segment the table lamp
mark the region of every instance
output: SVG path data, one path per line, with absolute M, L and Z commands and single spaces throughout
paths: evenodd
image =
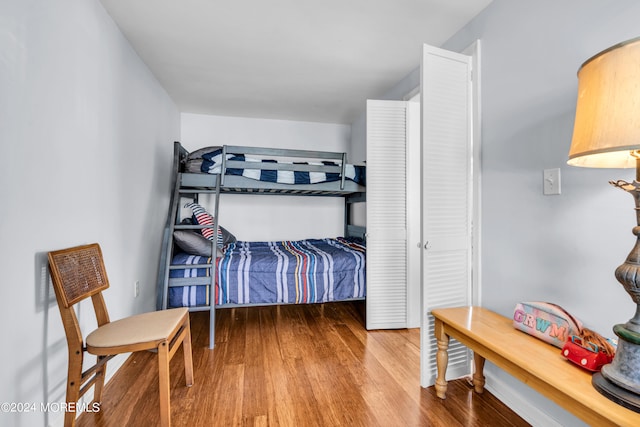
M 604 168 L 636 168 L 636 178 L 633 182 L 617 181 L 609 183 L 630 193 L 635 201 L 637 226 L 632 229 L 637 242 L 624 263 L 616 269 L 615 275 L 636 304 L 635 314 L 627 323 L 615 325 L 613 329 L 618 338 L 618 345 L 613 361 L 603 367 L 600 373 L 594 374 L 592 384 L 602 394 L 619 404 L 640 413 L 640 37 L 613 46 L 588 59 L 578 70 L 578 93 L 574 129 L 568 164 L 574 166 Z

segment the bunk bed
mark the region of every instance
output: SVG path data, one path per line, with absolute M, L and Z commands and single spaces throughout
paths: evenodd
M 157 310 L 186 305 L 192 311 L 210 311 L 210 349 L 215 345 L 215 308 L 258 305 L 313 303 L 364 299 L 366 295 L 365 262 L 365 228 L 350 224 L 351 208 L 354 203 L 365 201 L 365 167 L 347 164 L 346 153 L 236 146 L 207 147 L 190 153 L 179 142 L 175 142 L 172 172 L 172 192 L 168 217 L 164 228 L 157 286 Z M 345 199 L 344 236 L 280 242 L 238 242 L 233 235 L 219 224 L 220 194 L 282 195 L 332 197 L 341 197 Z M 213 209 L 210 214 L 199 202 L 199 197 L 204 194 L 213 195 Z

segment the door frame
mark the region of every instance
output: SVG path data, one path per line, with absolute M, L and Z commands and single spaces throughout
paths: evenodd
M 482 305 L 481 267 L 482 269 L 481 256 L 481 180 L 482 176 L 481 169 L 481 152 L 482 136 L 481 127 L 482 123 L 481 104 L 481 41 L 477 40 L 461 52 L 470 56 L 472 63 L 472 141 L 473 152 L 472 159 L 472 185 L 473 197 L 472 201 L 473 205 L 472 224 L 472 305 Z

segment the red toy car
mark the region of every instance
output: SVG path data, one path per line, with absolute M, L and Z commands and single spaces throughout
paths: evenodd
M 565 344 L 562 349 L 562 355 L 570 361 L 585 369 L 595 372 L 599 371 L 603 365 L 610 363 L 613 359 L 613 354 L 609 354 L 603 349 L 594 343 L 585 341 L 578 336 L 573 335 Z

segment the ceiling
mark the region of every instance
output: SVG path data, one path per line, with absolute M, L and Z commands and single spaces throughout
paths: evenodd
M 181 0 L 100 0 L 134 48 L 175 102 L 181 112 L 217 115 L 350 124 L 363 112 L 366 99 L 380 97 L 420 64 L 422 42 L 439 47 L 489 4 L 490 0 Z

